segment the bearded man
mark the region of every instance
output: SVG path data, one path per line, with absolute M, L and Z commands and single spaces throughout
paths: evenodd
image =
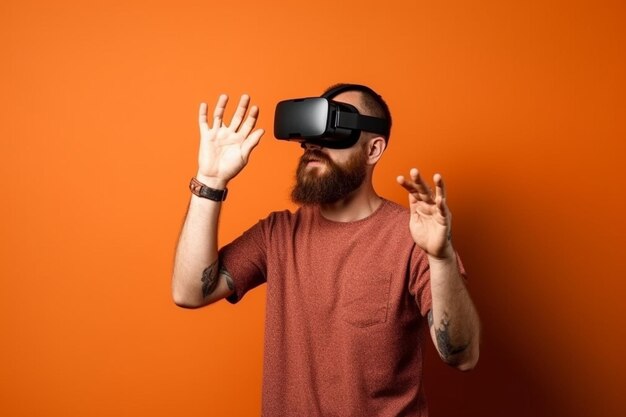
M 422 381 L 422 362 L 425 322 L 430 327 L 430 336 L 443 361 L 463 371 L 475 368 L 479 353 L 479 319 L 465 285 L 465 271 L 451 243 L 451 218 L 442 177 L 434 175 L 434 193 L 414 167 L 407 177 L 399 176 L 395 180 L 408 191 L 409 210 L 380 196 L 375 192 L 372 181 L 373 170 L 388 145 L 389 135 L 362 131 L 349 147 L 327 147 L 324 141 L 303 141 L 304 152 L 299 162 L 291 198 L 301 206 L 296 212 L 274 212 L 218 251 L 217 244 L 218 219 L 228 182 L 244 168 L 264 132 L 255 128 L 259 111 L 244 94 L 228 126 L 223 121 L 228 97 L 221 95 L 214 110 L 212 126 L 207 122 L 207 104 L 200 104 L 199 119 L 201 137 L 198 172 L 190 187 L 193 192 L 178 244 L 172 282 L 173 299 L 180 307 L 197 308 L 224 299 L 236 304 L 250 290 L 266 282 L 267 290 L 262 412 L 263 416 L 428 416 Z M 391 116 L 384 100 L 367 86 L 344 84 L 329 89 L 335 102 L 353 105 L 359 114 L 384 119 L 391 127 Z

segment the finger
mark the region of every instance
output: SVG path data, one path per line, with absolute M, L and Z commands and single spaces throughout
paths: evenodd
M 405 177 L 401 175 L 398 175 L 396 179 L 400 186 L 401 185 L 407 192 L 412 193 L 416 192 L 416 188 L 414 183 Z
M 446 191 L 445 184 L 444 184 L 442 176 L 438 173 L 433 176 L 433 180 L 435 185 L 435 198 L 439 197 L 444 198 L 446 198 Z
M 250 96 L 243 94 L 240 99 L 238 106 L 232 119 L 229 128 L 230 129 L 236 132 L 239 127 L 247 110 L 250 100 Z
M 405 177 L 400 175 L 396 179 L 399 184 L 400 185 L 407 191 L 409 192 L 408 197 L 409 195 L 409 203 L 411 206 L 418 202 L 418 198 L 414 195 L 415 191 L 415 189 L 413 185 L 407 181 Z
M 228 101 L 228 96 L 225 94 L 221 94 L 218 99 L 213 115 L 213 124 L 212 128 L 215 129 L 222 127 L 222 121 L 224 114 L 226 105 Z
M 436 205 L 438 210 L 438 214 L 442 218 L 439 220 L 441 224 L 446 226 L 448 231 L 447 234 L 447 239 L 451 241 L 451 223 L 452 215 L 448 208 L 446 198 L 438 198 L 436 201 Z
M 419 194 L 423 196 L 427 196 L 432 201 L 432 193 L 430 188 L 422 178 L 417 168 L 412 168 L 410 171 L 410 175 L 412 179 L 415 183 L 418 190 Z
M 416 192 L 415 184 L 411 181 L 407 180 L 404 176 L 401 175 L 396 177 L 396 180 L 400 186 L 401 185 L 407 192 L 412 193 Z
M 440 215 L 445 218 L 448 214 L 448 209 L 447 205 L 446 200 L 444 197 L 438 196 L 435 199 L 435 204 L 438 210 Z
M 208 130 L 209 128 L 207 121 L 207 108 L 208 108 L 207 104 L 203 102 L 204 103 L 200 103 L 199 112 L 199 125 L 201 129 L 205 129 Z
M 242 147 L 242 152 L 246 162 L 251 152 L 258 144 L 263 134 L 265 133 L 263 129 L 258 129 L 251 133 L 245 140 L 242 144 L 241 149 Z
M 404 181 L 400 184 L 408 191 L 414 195 L 416 199 L 429 203 L 433 203 L 434 202 L 432 194 L 430 189 L 427 185 L 422 179 L 417 169 L 412 168 L 409 174 L 410 180 L 402 177 Z
M 256 106 L 251 106 L 250 110 L 246 119 L 238 132 L 246 138 L 254 128 L 258 119 L 259 112 L 259 108 Z

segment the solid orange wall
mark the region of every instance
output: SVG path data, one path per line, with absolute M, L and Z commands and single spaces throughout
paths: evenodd
M 300 148 L 272 139 L 273 107 L 280 99 L 317 94 L 335 82 L 360 82 L 376 88 L 390 104 L 395 122 L 389 149 L 378 167 L 374 181 L 380 194 L 405 205 L 406 196 L 393 179 L 415 165 L 429 176 L 439 170 L 448 182 L 455 243 L 470 275 L 470 289 L 481 314 L 484 330 L 481 362 L 474 372 L 463 374 L 444 367 L 430 349 L 425 382 L 433 416 L 624 416 L 623 387 L 625 231 L 624 175 L 626 127 L 625 5 L 617 1 L 518 1 L 446 2 L 320 1 L 310 2 L 108 1 L 104 2 L 7 0 L 0 5 L 0 91 L 1 185 L 0 414 L 7 416 L 259 415 L 265 289 L 257 289 L 236 306 L 221 303 L 194 312 L 177 308 L 171 301 L 169 283 L 175 244 L 189 197 L 187 185 L 196 168 L 198 102 L 214 102 L 219 93 L 249 93 L 261 109 L 260 125 L 268 131 L 244 172 L 232 184 L 222 217 L 221 241 L 225 243 L 272 210 L 294 207 L 287 198 Z

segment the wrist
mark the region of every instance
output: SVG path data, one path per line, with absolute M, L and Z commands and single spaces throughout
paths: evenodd
M 226 198 L 229 190 L 225 187 L 220 189 L 211 187 L 206 184 L 201 182 L 195 177 L 193 177 L 190 182 L 189 187 L 190 190 L 195 196 L 222 203 Z M 222 183 L 219 181 L 210 181 L 217 186 Z
M 456 261 L 456 255 L 451 243 L 448 242 L 444 248 L 435 255 L 433 254 L 428 254 L 428 260 L 431 265 L 435 263 L 442 264 L 447 264 Z
M 206 176 L 199 173 L 197 173 L 195 177 L 202 184 L 214 189 L 222 190 L 227 188 L 228 181 L 217 177 Z

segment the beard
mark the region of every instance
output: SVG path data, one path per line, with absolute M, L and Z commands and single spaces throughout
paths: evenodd
M 360 151 L 354 154 L 343 166 L 334 162 L 324 153 L 316 149 L 307 150 L 300 159 L 296 173 L 296 183 L 291 192 L 291 198 L 294 203 L 305 205 L 325 204 L 334 203 L 346 197 L 361 186 L 366 176 L 367 158 L 365 147 L 361 147 Z M 307 164 L 312 160 L 318 161 L 326 166 L 307 168 Z M 321 173 L 322 169 L 326 172 Z

